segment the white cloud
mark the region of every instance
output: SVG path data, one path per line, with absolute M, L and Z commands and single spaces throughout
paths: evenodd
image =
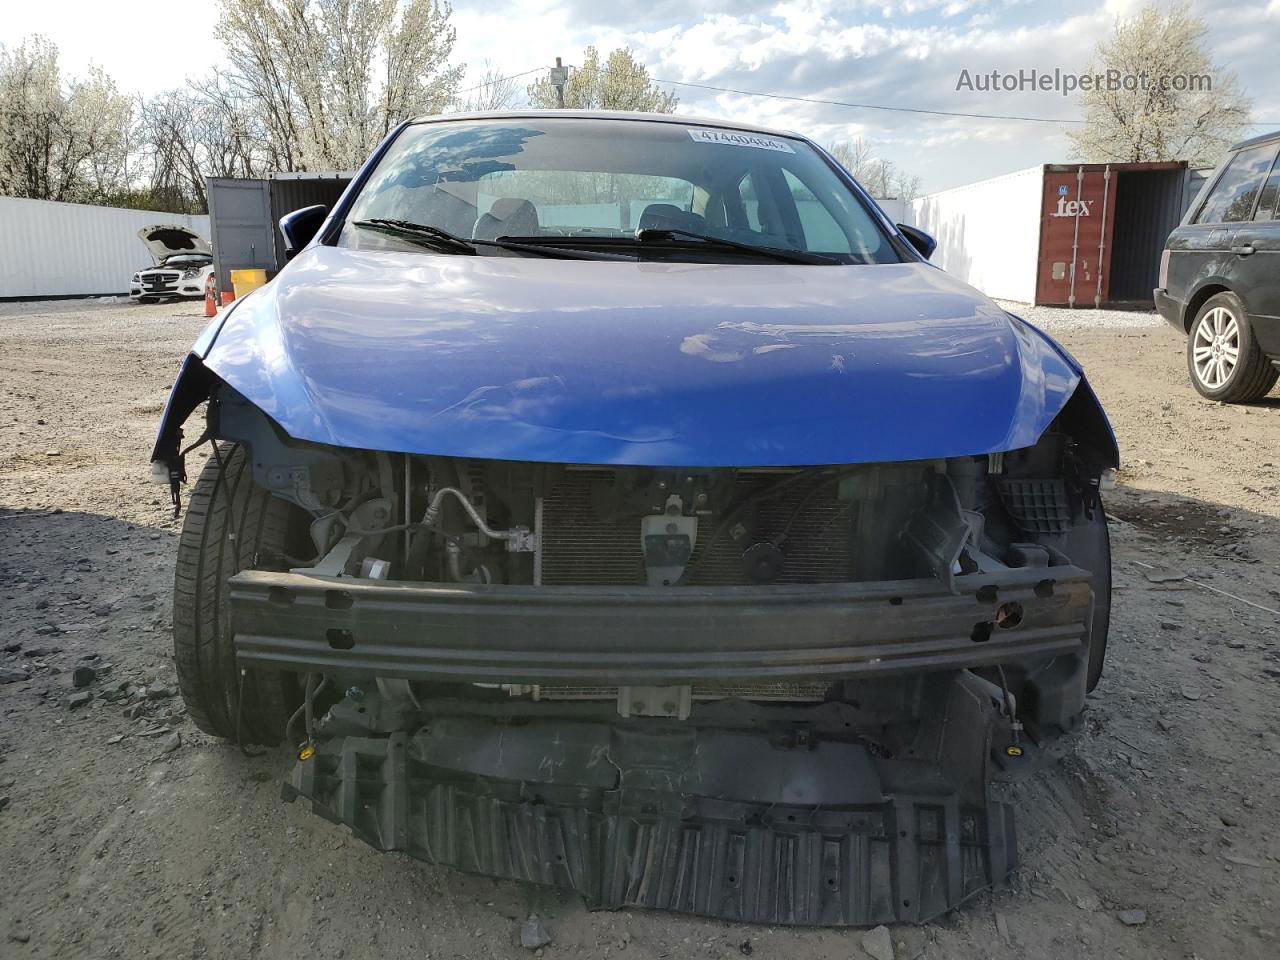
M 822 99 L 967 112 L 1076 117 L 1075 102 L 1050 93 L 987 94 L 955 90 L 960 71 L 1016 71 L 1021 68 L 1082 70 L 1116 18 L 1140 0 L 1090 0 L 1066 8 L 1059 0 L 651 0 L 638 4 L 601 3 L 595 0 L 454 0 L 455 60 L 469 65 L 474 78 L 488 59 L 509 74 L 551 64 L 557 55 L 574 64 L 587 44 L 633 47 L 657 78 Z M 681 112 L 713 115 L 807 132 L 822 141 L 864 136 L 891 160 L 923 177 L 928 189 L 938 188 L 1068 156 L 1061 126 L 902 114 L 681 88 Z M 64 70 L 77 74 L 90 59 L 107 69 L 124 89 L 152 93 L 205 71 L 222 57 L 212 36 L 217 6 L 210 2 L 187 4 L 173 14 L 182 21 L 184 41 L 175 44 L 169 29 L 174 17 L 157 17 L 153 0 L 122 0 L 94 5 L 72 0 L 47 0 L 42 4 L 9 5 L 0 24 L 0 42 L 13 43 L 29 32 L 45 32 L 62 47 Z M 1245 0 L 1230 8 L 1192 0 L 1209 25 L 1208 42 L 1216 60 L 1234 69 L 1263 119 L 1280 119 L 1280 107 L 1267 94 L 1280 87 L 1280 72 L 1269 33 L 1258 24 L 1280 19 L 1280 0 Z

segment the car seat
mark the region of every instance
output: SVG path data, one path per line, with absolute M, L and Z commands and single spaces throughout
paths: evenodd
M 666 203 L 653 203 L 646 206 L 642 212 L 638 222 L 637 230 L 649 230 L 678 229 L 698 233 L 706 233 L 706 220 L 701 215 L 683 210 L 674 204 Z
M 501 236 L 535 236 L 539 234 L 540 224 L 537 209 L 530 201 L 517 198 L 500 198 L 493 203 L 489 211 L 476 220 L 473 238 L 493 240 Z

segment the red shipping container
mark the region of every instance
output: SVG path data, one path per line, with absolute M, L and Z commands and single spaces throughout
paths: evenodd
M 1150 300 L 1151 290 L 1145 289 L 1147 268 L 1180 214 L 1181 177 L 1185 162 L 1141 163 L 1046 165 L 1044 171 L 1036 294 L 1036 304 L 1095 307 L 1117 300 Z M 1113 274 L 1125 280 L 1123 291 L 1112 289 Z

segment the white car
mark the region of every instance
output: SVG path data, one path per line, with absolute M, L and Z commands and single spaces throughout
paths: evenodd
M 142 302 L 152 302 L 164 298 L 201 298 L 205 296 L 206 285 L 211 283 L 214 271 L 212 249 L 206 240 L 185 226 L 169 224 L 146 226 L 137 234 L 156 262 L 156 266 L 139 271 L 132 276 L 130 287 L 130 298 Z

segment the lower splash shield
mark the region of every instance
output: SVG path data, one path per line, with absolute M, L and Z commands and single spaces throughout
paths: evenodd
M 687 723 L 439 716 L 413 731 L 376 736 L 338 736 L 320 742 L 312 758 L 298 763 L 284 792 L 286 799 L 309 798 L 316 813 L 343 824 L 372 846 L 469 872 L 577 892 L 594 908 L 638 906 L 750 923 L 841 926 L 923 921 L 958 906 L 973 894 L 1005 879 L 1015 863 L 1012 808 L 989 800 L 986 777 L 994 713 L 987 693 L 962 674 L 939 678 L 923 702 L 935 706 L 896 749 L 851 733 L 845 705 L 830 703 L 814 709 L 810 723 L 778 722 L 763 708 L 749 729 L 727 729 L 691 718 Z

